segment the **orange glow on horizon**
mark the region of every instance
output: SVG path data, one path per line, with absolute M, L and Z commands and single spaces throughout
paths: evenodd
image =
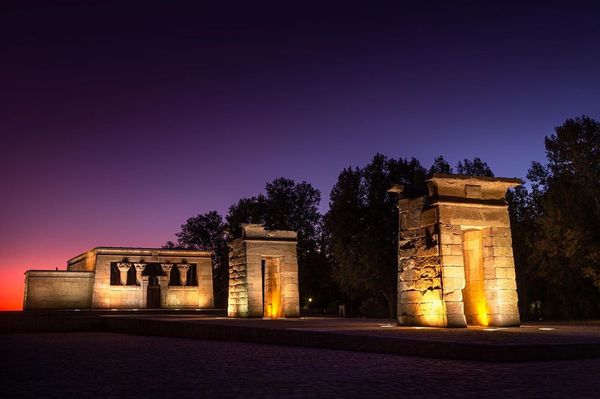
M 22 310 L 23 305 L 25 271 L 29 268 L 23 267 L 13 267 L 9 268 L 8 266 L 0 264 L 0 310 L 4 311 L 9 310 Z

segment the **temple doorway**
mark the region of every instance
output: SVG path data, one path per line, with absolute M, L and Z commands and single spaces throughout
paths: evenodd
M 484 288 L 483 249 L 483 239 L 482 230 L 467 230 L 463 231 L 463 250 L 465 274 L 465 287 L 462 291 L 464 304 L 464 309 L 467 325 L 488 326 L 488 313 Z
M 263 293 L 263 317 L 273 319 L 281 318 L 283 314 L 282 285 L 281 276 L 281 269 L 282 261 L 281 257 L 266 257 L 262 259 L 261 265 Z
M 158 279 L 154 276 L 150 276 L 148 280 L 147 295 L 147 308 L 152 309 L 156 309 L 161 308 L 161 300 L 160 302 L 161 292 L 160 286 L 158 283 Z

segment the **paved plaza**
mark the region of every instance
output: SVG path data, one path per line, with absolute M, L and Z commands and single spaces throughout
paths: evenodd
M 5 334 L 0 342 L 0 374 L 2 381 L 0 396 L 10 398 L 132 397 L 267 398 L 295 398 L 440 397 L 487 398 L 497 397 L 596 398 L 600 389 L 600 359 L 513 363 L 488 363 L 469 361 L 431 359 L 333 350 L 161 337 L 136 336 L 97 332 L 82 333 Z
M 406 327 L 398 326 L 395 320 L 387 319 L 317 317 L 305 317 L 274 320 L 231 318 L 208 315 L 171 314 L 155 315 L 137 315 L 130 313 L 125 315 L 113 316 L 119 318 L 153 320 L 168 322 L 173 324 L 186 323 L 201 325 L 216 325 L 235 328 L 259 328 L 271 330 L 291 330 L 313 332 L 324 332 L 347 335 L 357 335 L 457 343 L 506 344 L 528 344 L 593 343 L 600 343 L 600 321 L 564 322 L 525 322 L 519 327 L 493 327 L 471 326 L 467 328 Z

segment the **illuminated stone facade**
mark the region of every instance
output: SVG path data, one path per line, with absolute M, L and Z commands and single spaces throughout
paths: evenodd
M 67 261 L 67 271 L 53 271 L 31 270 L 26 272 L 24 303 L 24 309 L 133 309 L 156 308 L 214 308 L 211 252 L 203 251 L 168 249 L 98 247 Z
M 400 231 L 399 236 L 398 319 L 399 325 L 453 327 L 464 327 L 468 325 L 515 326 L 520 324 L 517 302 L 516 283 L 508 208 L 505 198 L 507 189 L 523 183 L 517 179 L 474 177 L 470 176 L 435 174 L 428 182 L 428 195 L 407 199 L 403 194 L 404 188 L 398 185 L 389 190 L 399 194 Z
M 261 225 L 251 224 L 242 225 L 242 237 L 230 241 L 229 262 L 229 282 L 228 317 L 263 317 L 273 319 L 285 317 L 299 317 L 299 311 L 298 270 L 296 248 L 296 233 L 292 231 L 267 231 Z

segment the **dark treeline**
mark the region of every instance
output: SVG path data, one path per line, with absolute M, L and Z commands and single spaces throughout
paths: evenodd
M 341 171 L 330 195 L 328 213 L 321 215 L 318 209 L 322 194 L 308 183 L 279 178 L 265 185 L 265 194 L 241 199 L 230 207 L 225 217 L 213 211 L 190 218 L 176 235 L 177 243 L 169 242 L 165 246 L 214 250 L 214 280 L 216 305 L 224 308 L 227 298 L 227 239 L 239 235 L 241 223 L 262 223 L 269 229 L 294 230 L 298 232 L 298 254 L 301 306 L 315 312 L 336 312 L 338 305 L 344 303 L 349 314 L 376 317 L 394 317 L 396 312 L 398 211 L 396 197 L 386 191 L 395 183 L 402 183 L 410 196 L 425 193 L 427 176 L 433 173 L 452 173 L 485 176 L 495 176 L 489 166 L 479 158 L 465 159 L 453 167 L 439 155 L 427 169 L 415 159 L 391 158 L 377 153 L 363 168 L 349 167 Z M 547 161 L 545 165 L 534 161 L 526 176 L 532 188 L 518 187 L 508 193 L 521 315 L 522 319 L 600 317 L 600 124 L 586 116 L 568 120 L 545 139 Z

